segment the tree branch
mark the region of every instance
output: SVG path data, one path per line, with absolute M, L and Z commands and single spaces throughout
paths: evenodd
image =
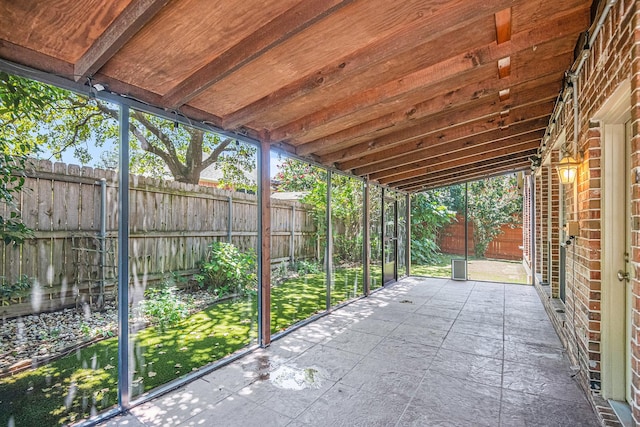
M 129 129 L 140 143 L 143 150 L 160 157 L 164 161 L 174 177 L 177 179 L 183 175 L 182 166 L 179 162 L 168 153 L 155 146 L 148 141 L 144 135 L 133 123 L 129 122 Z M 118 111 L 109 108 L 105 105 L 97 101 L 97 105 L 99 110 L 117 120 L 119 120 L 119 115 Z
M 223 152 L 227 150 L 227 147 L 235 140 L 231 138 L 227 138 L 220 143 L 207 158 L 202 163 L 202 171 L 217 161 L 219 157 Z
M 166 149 L 168 153 L 176 159 L 178 158 L 173 142 L 169 136 L 168 136 L 146 118 L 143 113 L 136 110 L 132 110 L 132 115 L 137 120 L 147 129 L 160 140 Z

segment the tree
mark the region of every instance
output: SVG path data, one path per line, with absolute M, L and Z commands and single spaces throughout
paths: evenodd
M 411 203 L 412 210 L 411 217 L 411 227 L 412 232 L 411 251 L 413 262 L 420 264 L 428 264 L 435 263 L 440 252 L 437 242 L 438 233 L 455 219 L 455 211 L 450 208 L 454 200 L 450 195 L 449 188 L 445 189 L 437 189 L 413 195 Z
M 224 180 L 247 185 L 256 185 L 247 181 L 245 171 L 253 171 L 256 148 L 239 143 L 233 138 L 222 138 L 218 135 L 132 109 L 130 115 L 130 169 L 132 173 L 162 178 L 173 177 L 176 181 L 197 184 L 203 170 L 213 165 L 223 171 Z M 117 167 L 117 149 L 113 143 L 118 137 L 119 109 L 114 104 L 43 85 L 37 85 L 59 93 L 54 102 L 44 104 L 36 120 L 29 120 L 29 115 L 25 114 L 22 121 L 23 134 L 31 138 L 30 147 L 40 145 L 59 160 L 65 151 L 72 150 L 75 158 L 82 164 L 97 160 L 99 165 L 109 168 Z M 99 159 L 94 159 L 95 150 L 90 149 L 92 145 L 107 148 Z M 27 113 L 32 104 L 17 105 L 20 113 Z M 12 77 L 28 88 L 30 83 L 27 79 Z
M 346 262 L 355 261 L 361 258 L 362 232 L 362 218 L 363 186 L 361 181 L 341 174 L 333 174 L 331 186 L 332 208 L 331 216 L 334 228 L 334 255 L 338 260 Z M 301 201 L 312 206 L 315 225 L 320 235 L 326 234 L 325 222 L 327 205 L 327 183 L 326 172 L 322 169 L 294 159 L 286 158 L 280 166 L 280 171 L 275 177 L 281 191 L 303 191 L 308 192 Z
M 522 196 L 518 190 L 516 177 L 512 175 L 505 175 L 472 182 L 468 189 L 468 215 L 474 226 L 473 238 L 475 255 L 480 257 L 484 256 L 489 243 L 502 233 L 501 227 L 506 224 L 513 228 L 522 222 Z
M 0 203 L 4 203 L 9 208 L 7 216 L 0 215 L 0 239 L 6 244 L 20 244 L 29 236 L 31 231 L 21 221 L 20 212 L 16 210 L 15 197 L 22 191 L 25 180 L 24 172 L 27 165 L 28 157 L 39 150 L 36 141 L 28 136 L 31 129 L 28 123 L 40 120 L 44 111 L 59 100 L 62 92 L 57 89 L 35 82 L 13 76 L 4 72 L 0 72 Z

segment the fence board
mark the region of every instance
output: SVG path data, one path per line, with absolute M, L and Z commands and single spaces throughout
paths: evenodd
M 23 274 L 37 281 L 33 295 L 25 295 L 21 302 L 1 309 L 5 316 L 28 314 L 33 311 L 46 311 L 91 300 L 92 288 L 100 279 L 100 242 L 99 238 L 101 199 L 100 178 L 106 178 L 106 220 L 107 228 L 105 273 L 107 282 L 115 283 L 117 268 L 118 185 L 116 172 L 38 160 L 28 172 L 19 206 L 25 224 L 34 230 L 34 238 L 15 249 L 2 246 L 0 250 L 0 274 L 15 282 Z M 193 274 L 206 254 L 208 245 L 214 241 L 227 241 L 229 229 L 229 205 L 231 196 L 232 219 L 231 223 L 232 241 L 240 250 L 257 249 L 258 217 L 256 196 L 213 188 L 196 186 L 142 177 L 131 177 L 130 238 L 131 269 L 137 284 L 143 287 L 173 272 L 180 274 Z M 273 259 L 299 259 L 313 257 L 315 250 L 315 231 L 310 208 L 297 201 L 274 201 L 272 234 Z M 0 213 L 6 212 L 8 208 L 0 203 Z M 292 234 L 292 221 L 295 227 Z

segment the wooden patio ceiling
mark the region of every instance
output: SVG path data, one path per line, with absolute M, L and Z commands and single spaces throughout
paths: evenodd
M 591 0 L 402 0 L 226 0 L 215 2 L 202 0 L 63 0 L 0 0 L 0 58 L 82 82 L 102 83 L 108 90 L 264 141 L 292 153 L 408 192 L 528 168 L 543 136 L 581 32 L 592 24 Z

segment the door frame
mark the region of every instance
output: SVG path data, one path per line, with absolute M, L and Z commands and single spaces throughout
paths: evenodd
M 625 165 L 626 139 L 625 123 L 630 119 L 631 103 L 631 89 L 630 80 L 625 80 L 608 99 L 592 119 L 600 122 L 601 138 L 601 239 L 601 351 L 602 358 L 601 365 L 602 396 L 607 399 L 625 401 L 627 396 L 626 363 L 627 359 L 626 330 L 626 284 L 622 284 L 617 278 L 617 271 L 624 265 L 625 241 L 625 233 L 630 233 L 626 225 L 627 220 L 621 222 L 619 218 L 626 218 L 627 209 L 625 205 L 626 191 L 619 191 L 625 186 L 626 176 L 631 172 L 620 165 Z

